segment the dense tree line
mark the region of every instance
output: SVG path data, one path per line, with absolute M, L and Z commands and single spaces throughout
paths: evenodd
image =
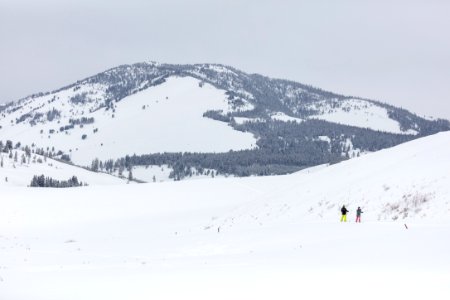
M 55 109 L 54 107 L 51 111 L 50 109 L 46 114 L 47 119 L 50 123 L 51 122 L 55 119 L 60 117 L 61 113 L 60 111 Z
M 84 92 L 75 95 L 70 98 L 70 102 L 74 104 L 84 104 L 88 101 L 87 94 L 88 93 Z M 75 87 L 74 92 L 76 89 Z
M 388 110 L 389 117 L 399 122 L 401 130 L 406 131 L 410 129 L 418 132 L 420 136 L 424 136 L 436 133 L 442 131 L 446 130 L 450 130 L 449 120 L 439 119 L 431 121 L 425 119 L 419 118 L 405 109 L 397 108 L 389 105 L 385 105 Z
M 350 149 L 347 141 L 351 141 L 353 147 L 361 151 L 375 151 L 396 145 L 413 139 L 415 136 L 387 133 L 343 125 L 339 125 L 319 120 L 311 120 L 300 123 L 276 121 L 264 122 L 251 122 L 240 125 L 234 125 L 236 129 L 253 133 L 258 137 L 257 148 L 252 150 L 232 151 L 224 153 L 160 153 L 128 156 L 115 160 L 100 161 L 96 159 L 92 162 L 91 169 L 95 171 L 104 171 L 112 173 L 116 171 L 131 170 L 134 166 L 167 165 L 173 169 L 170 177 L 176 180 L 191 176 L 195 173 L 203 174 L 208 170 L 215 170 L 219 174 L 242 176 L 282 174 L 292 173 L 303 168 L 326 163 L 334 163 L 349 158 Z M 322 140 L 318 137 L 328 137 L 330 142 Z
M 224 115 L 223 116 L 222 111 L 211 110 L 204 112 L 203 117 L 205 117 L 210 118 L 215 120 L 225 122 L 227 123 L 232 121 L 232 118 L 230 114 Z
M 316 152 L 324 152 L 323 147 L 329 144 L 323 141 L 318 141 L 318 137 L 327 136 L 331 141 L 331 153 L 338 154 L 346 152 L 343 146 L 346 140 L 351 140 L 354 147 L 366 151 L 375 151 L 394 146 L 412 140 L 416 136 L 409 135 L 389 133 L 362 128 L 332 123 L 326 121 L 313 119 L 301 123 L 293 122 L 274 121 L 266 122 L 248 122 L 241 125 L 235 125 L 235 129 L 254 133 L 259 138 L 257 145 L 263 149 L 269 149 L 275 152 L 280 151 L 282 152 L 292 150 L 305 153 L 314 157 Z M 317 149 L 318 145 L 322 145 L 322 148 Z M 316 144 L 313 148 L 312 144 Z
M 57 180 L 50 177 L 47 177 L 43 175 L 35 175 L 32 179 L 30 185 L 30 187 L 44 187 L 61 188 L 76 187 L 83 186 L 83 183 L 75 176 L 73 176 L 67 180 Z
M 73 125 L 80 125 L 93 124 L 95 121 L 94 117 L 80 117 L 82 118 L 74 119 L 69 119 L 69 123 Z

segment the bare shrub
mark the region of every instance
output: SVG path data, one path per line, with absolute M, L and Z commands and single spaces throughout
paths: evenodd
M 394 221 L 400 218 L 405 219 L 409 217 L 409 216 L 418 215 L 422 210 L 423 205 L 429 202 L 433 198 L 433 194 L 426 194 L 418 192 L 413 193 L 409 193 L 402 196 L 401 200 L 396 202 L 386 203 L 382 211 L 382 215 L 386 218 L 390 216 Z

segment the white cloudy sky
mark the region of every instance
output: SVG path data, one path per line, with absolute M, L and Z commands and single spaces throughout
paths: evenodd
M 450 118 L 450 1 L 444 0 L 256 0 L 62 0 L 0 0 L 0 102 L 14 100 L 35 92 L 51 90 L 117 65 L 149 60 L 171 63 L 194 63 L 207 62 L 228 64 L 248 72 L 293 80 L 341 93 L 380 100 L 410 109 L 419 114 Z

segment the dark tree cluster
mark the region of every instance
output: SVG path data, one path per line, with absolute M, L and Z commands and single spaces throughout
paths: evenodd
M 55 119 L 60 117 L 61 114 L 60 111 L 59 111 L 54 108 L 53 109 L 47 112 L 46 115 L 48 121 L 51 122 Z
M 79 105 L 80 104 L 84 104 L 88 101 L 87 94 L 86 92 L 82 92 L 84 93 L 77 94 L 71 97 L 70 100 L 71 103 Z M 75 87 L 74 90 L 75 91 L 76 91 Z
M 424 136 L 433 134 L 441 131 L 450 130 L 450 121 L 442 119 L 438 119 L 434 121 L 424 120 L 426 119 L 419 118 L 405 109 L 397 108 L 388 105 L 384 105 L 388 108 L 388 113 L 389 117 L 399 122 L 401 129 L 405 131 L 410 129 L 418 131 L 420 136 Z
M 70 119 L 69 122 L 72 125 L 80 125 L 93 124 L 95 121 L 94 117 L 80 117 L 82 118 L 74 119 Z
M 43 175 L 35 175 L 32 179 L 30 185 L 30 187 L 42 187 L 61 188 L 76 187 L 83 186 L 83 183 L 75 176 L 73 176 L 67 180 L 57 180 L 50 177 L 47 177 Z
M 60 132 L 61 132 L 73 129 L 75 126 L 74 124 L 70 124 L 70 125 L 61 126 L 60 128 Z
M 32 126 L 36 125 L 39 120 L 40 122 L 40 119 L 45 115 L 41 113 L 35 113 L 31 121 L 30 120 L 30 125 Z
M 31 113 L 27 113 L 20 116 L 20 117 L 16 119 L 16 124 L 18 124 L 27 120 L 27 119 L 32 117 L 32 114 Z
M 235 129 L 254 133 L 259 138 L 257 145 L 262 149 L 269 149 L 274 152 L 280 151 L 283 152 L 293 150 L 307 154 L 311 157 L 318 155 L 326 149 L 329 143 L 317 139 L 321 136 L 326 136 L 331 139 L 330 152 L 338 155 L 346 152 L 343 145 L 347 139 L 351 140 L 354 147 L 364 151 L 375 151 L 397 145 L 414 139 L 416 137 L 409 135 L 388 133 L 362 128 L 336 124 L 320 120 L 316 120 L 312 119 L 301 123 L 277 121 L 265 122 L 249 122 L 242 125 L 235 125 Z M 315 148 L 311 148 L 310 144 L 319 144 L 323 146 L 319 149 Z
M 228 115 L 224 115 L 223 116 L 222 111 L 211 110 L 204 112 L 203 117 L 205 117 L 210 118 L 215 120 L 224 122 L 228 123 L 231 122 L 232 118 L 228 113 Z
M 70 155 L 66 154 L 61 154 L 60 159 L 61 160 L 65 162 L 71 162 L 71 160 Z
M 7 140 L 4 144 L 3 141 L 0 141 L 0 152 L 8 153 L 14 148 L 13 146 L 13 142 L 11 140 Z

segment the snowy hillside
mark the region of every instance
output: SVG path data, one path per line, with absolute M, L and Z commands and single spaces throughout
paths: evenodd
M 123 166 L 126 156 L 142 156 L 161 153 L 170 154 L 159 159 L 158 165 L 176 166 L 176 178 L 183 179 L 192 166 L 198 169 L 213 169 L 218 172 L 236 176 L 286 174 L 311 166 L 339 161 L 358 153 L 377 151 L 423 136 L 450 129 L 450 123 L 445 120 L 428 120 L 402 109 L 374 101 L 340 95 L 295 82 L 269 78 L 255 74 L 248 74 L 228 66 L 208 64 L 184 65 L 159 64 L 151 62 L 119 66 L 51 92 L 36 94 L 0 107 L 0 140 L 18 142 L 26 145 L 54 149 L 53 154 L 70 159 L 78 165 L 89 166 L 96 157 L 104 163 L 112 158 L 114 167 L 106 170 L 111 173 L 123 168 L 155 166 L 153 157 L 138 157 L 139 165 Z M 203 153 L 211 154 L 211 164 L 201 165 Z M 181 153 L 197 154 L 187 162 Z M 179 159 L 175 161 L 172 154 L 177 154 Z
M 225 113 L 232 109 L 227 102 L 225 92 L 206 84 L 199 86 L 200 81 L 193 78 L 170 77 L 165 82 L 124 98 L 110 110 L 99 109 L 99 99 L 103 100 L 105 87 L 97 85 L 84 84 L 70 90 L 65 90 L 24 102 L 22 108 L 2 119 L 0 123 L 3 128 L 0 135 L 4 140 L 9 139 L 30 145 L 34 143 L 42 147 L 50 147 L 71 154 L 72 161 L 80 165 L 88 166 L 95 157 L 104 160 L 111 158 L 115 159 L 130 154 L 143 154 L 161 152 L 224 152 L 231 150 L 250 149 L 254 147 L 256 141 L 252 134 L 236 131 L 223 122 L 219 122 L 203 117 L 203 113 L 209 110 L 220 110 Z M 52 111 L 57 111 L 55 121 L 47 122 L 36 121 L 34 127 L 26 122 L 16 122 L 27 111 L 34 112 L 30 117 L 50 115 Z M 87 93 L 86 100 L 74 101 L 74 97 Z M 72 128 L 64 129 L 63 126 L 77 124 Z
M 364 295 L 364 299 L 448 299 L 450 295 L 450 242 L 448 238 L 450 231 L 450 164 L 450 132 L 445 132 L 330 166 L 322 166 L 285 176 L 202 180 L 102 187 L 98 186 L 59 190 L 1 187 L 0 209 L 0 298 L 10 300 L 145 299 L 347 299 Z M 349 223 L 339 223 L 339 208 L 344 202 L 350 210 Z M 354 212 L 357 206 L 363 207 L 363 223 L 354 224 Z
M 33 176 L 43 175 L 60 181 L 67 180 L 75 175 L 83 184 L 92 185 L 114 185 L 126 183 L 128 181 L 106 174 L 93 172 L 74 166 L 54 160 L 50 158 L 35 154 L 33 154 L 28 158 L 23 150 L 11 150 L 11 159 L 8 153 L 0 153 L 1 166 L 0 169 L 0 187 L 25 187 L 30 185 Z
M 410 134 L 415 135 L 419 133 L 414 129 L 402 130 L 399 122 L 389 117 L 389 110 L 372 102 L 356 99 L 346 99 L 341 101 L 338 107 L 332 107 L 320 102 L 315 103 L 309 107 L 313 110 L 317 110 L 319 113 L 310 117 L 311 118 L 316 118 L 336 123 L 375 130 L 397 134 Z
M 256 226 L 267 223 L 277 223 L 283 220 L 287 222 L 298 220 L 321 221 L 327 222 L 337 218 L 340 207 L 344 204 L 352 210 L 352 219 L 357 206 L 362 207 L 365 212 L 363 218 L 368 221 L 425 220 L 436 222 L 450 222 L 450 158 L 448 151 L 450 144 L 450 132 L 446 132 L 406 143 L 390 149 L 383 150 L 327 167 L 311 168 L 291 175 L 261 179 L 255 182 L 261 185 L 269 185 L 275 187 L 270 191 L 231 215 L 220 220 L 216 220 L 214 224 L 223 224 L 232 228 L 237 223 L 242 222 Z M 252 186 L 257 190 L 261 187 Z M 247 182 L 254 182 L 250 178 Z

